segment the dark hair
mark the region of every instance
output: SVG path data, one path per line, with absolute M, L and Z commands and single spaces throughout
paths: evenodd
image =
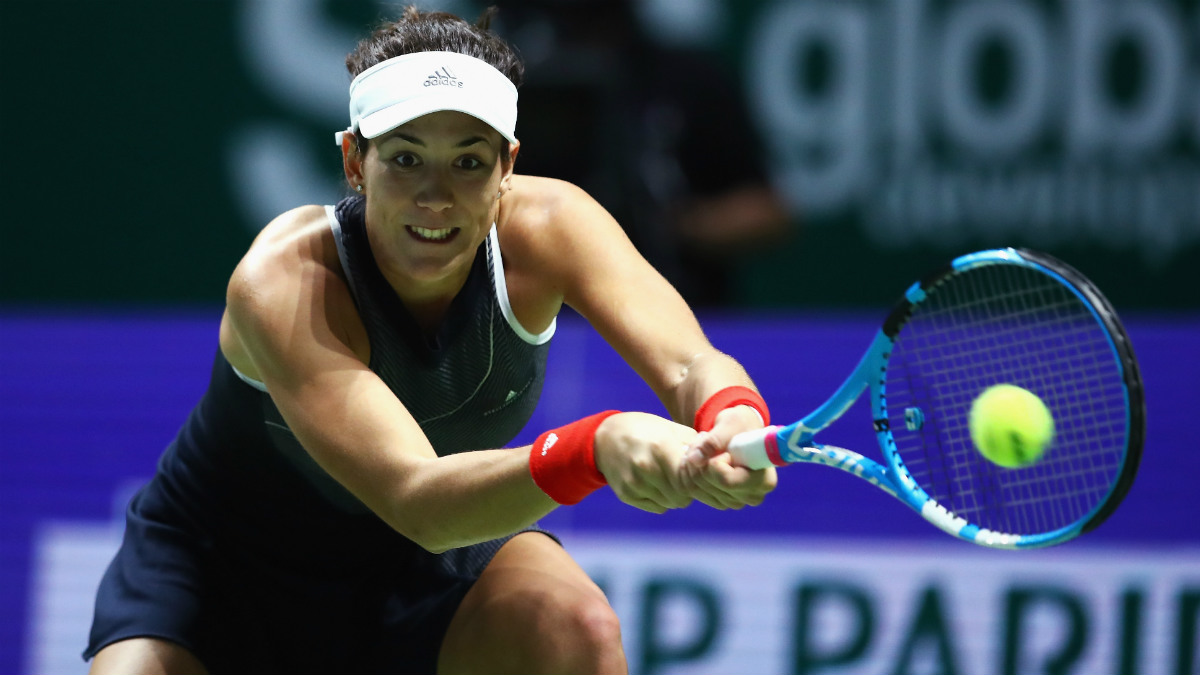
M 524 64 L 514 48 L 490 30 L 490 24 L 498 10 L 495 6 L 488 7 L 474 24 L 448 12 L 419 10 L 415 5 L 408 5 L 399 20 L 383 22 L 368 36 L 359 42 L 355 49 L 346 56 L 345 65 L 352 78 L 369 68 L 388 59 L 407 54 L 431 51 L 445 51 L 461 53 L 481 60 L 496 68 L 519 88 L 523 82 Z M 357 138 L 359 151 L 365 151 L 367 140 L 359 131 Z M 507 155 L 507 140 L 504 147 Z

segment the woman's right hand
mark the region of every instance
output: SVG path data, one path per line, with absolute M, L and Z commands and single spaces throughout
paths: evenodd
M 615 494 L 626 503 L 643 510 L 660 514 L 670 509 L 687 507 L 693 500 L 694 487 L 683 480 L 685 452 L 698 434 L 694 429 L 652 414 L 636 412 L 624 412 L 605 419 L 597 429 L 594 438 L 594 456 L 597 468 L 605 477 Z

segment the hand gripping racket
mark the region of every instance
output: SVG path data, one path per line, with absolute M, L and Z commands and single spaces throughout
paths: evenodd
M 894 307 L 855 370 L 831 398 L 797 423 L 738 434 L 728 448 L 736 463 L 752 468 L 801 462 L 825 464 L 859 476 L 901 500 L 944 531 L 983 546 L 1012 549 L 1047 546 L 1067 541 L 1098 526 L 1116 509 L 1135 479 L 1144 441 L 1144 401 L 1141 381 L 1131 344 L 1114 310 L 1097 288 L 1080 273 L 1048 255 L 1026 250 L 986 250 L 956 258 L 945 268 L 910 287 Z M 967 419 L 973 400 L 987 387 L 1001 383 L 1015 384 L 1040 396 L 1055 419 L 1055 437 L 1038 463 L 1022 468 L 1003 468 L 988 461 L 972 446 Z M 850 450 L 816 442 L 813 437 L 840 417 L 867 388 L 876 436 L 885 458 L 882 464 Z

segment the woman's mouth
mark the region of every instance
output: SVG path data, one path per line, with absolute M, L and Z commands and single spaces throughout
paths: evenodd
M 405 229 L 413 238 L 423 242 L 442 243 L 452 240 L 459 231 L 459 228 L 455 227 L 433 229 L 413 226 L 406 226 Z

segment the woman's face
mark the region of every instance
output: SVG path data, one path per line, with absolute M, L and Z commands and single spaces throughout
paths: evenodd
M 392 281 L 422 285 L 465 280 L 477 250 L 497 217 L 501 184 L 511 173 L 512 162 L 501 162 L 502 136 L 490 126 L 473 116 L 451 111 L 426 114 L 372 140 L 360 166 L 366 201 L 366 225 L 373 252 L 380 266 Z

